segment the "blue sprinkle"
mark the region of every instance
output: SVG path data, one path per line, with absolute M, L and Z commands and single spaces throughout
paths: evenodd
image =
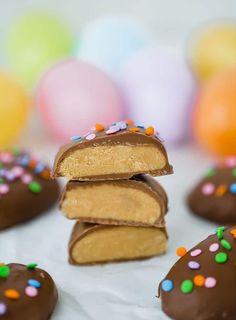
M 21 161 L 21 165 L 25 167 L 28 166 L 29 162 L 29 156 L 26 155 L 22 157 Z
M 145 129 L 145 127 L 141 125 L 137 125 L 138 128 Z
M 44 164 L 40 163 L 38 163 L 35 168 L 35 170 L 34 170 L 36 174 L 37 174 L 41 173 L 44 169 L 45 168 Z
M 236 194 L 236 183 L 234 183 L 230 185 L 230 192 L 234 194 Z
M 163 291 L 168 292 L 172 291 L 174 287 L 173 281 L 169 280 L 164 280 L 162 283 L 162 287 Z
M 69 139 L 73 141 L 77 141 L 81 140 L 81 136 L 73 136 Z
M 41 283 L 37 280 L 33 279 L 29 279 L 27 283 L 28 283 L 28 285 L 36 288 L 40 288 L 41 287 Z

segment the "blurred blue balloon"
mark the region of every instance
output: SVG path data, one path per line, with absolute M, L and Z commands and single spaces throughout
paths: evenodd
M 121 71 L 121 68 L 131 55 L 140 49 L 141 49 L 152 43 L 152 37 L 139 22 L 132 17 L 124 16 L 109 16 L 101 18 L 89 23 L 81 32 L 76 49 L 76 56 L 85 61 L 92 63 L 116 78 L 118 77 Z

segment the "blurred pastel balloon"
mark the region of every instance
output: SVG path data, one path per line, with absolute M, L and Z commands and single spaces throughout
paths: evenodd
M 199 96 L 194 113 L 193 121 L 194 125 L 194 134 L 200 145 L 213 154 L 220 156 L 227 156 L 236 155 L 236 67 L 235 69 L 224 71 L 216 76 L 203 87 Z
M 17 81 L 15 81 L 12 77 L 2 73 L 0 73 L 0 147 L 3 147 L 9 145 L 15 141 L 22 130 L 26 124 L 29 107 L 29 102 L 27 94 Z
M 128 116 L 136 122 L 146 125 L 152 125 L 158 130 L 165 141 L 173 144 L 183 141 L 186 137 L 188 133 L 189 116 L 191 111 L 196 88 L 194 77 L 186 62 L 185 58 L 181 52 L 173 48 L 159 47 L 144 49 L 132 57 L 130 59 L 123 71 L 122 81 L 122 85 L 125 99 L 128 110 Z
M 37 103 L 45 126 L 53 137 L 64 141 L 68 140 L 70 136 L 87 134 L 96 123 L 109 124 L 115 121 L 122 119 L 123 113 L 123 102 L 119 92 L 116 86 L 110 78 L 103 72 L 94 66 L 78 60 L 70 59 L 57 64 L 44 75 L 39 84 L 37 92 Z
M 7 56 L 12 69 L 19 77 L 28 88 L 32 87 L 38 79 L 42 73 L 49 65 L 63 57 L 70 55 L 72 51 L 72 36 L 68 28 L 58 17 L 46 12 L 40 11 L 38 12 L 30 12 L 22 16 L 15 21 L 11 27 L 7 39 Z
M 145 30 L 141 23 L 132 17 L 126 16 L 105 16 L 107 17 L 102 17 L 89 23 L 81 32 L 76 50 L 77 57 L 95 65 L 109 73 L 111 75 L 115 77 L 119 76 L 121 67 L 134 52 L 145 47 L 151 43 L 152 39 L 151 35 Z
M 201 80 L 205 80 L 210 78 L 219 72 L 230 67 L 236 67 L 236 23 L 225 22 L 219 24 L 209 25 L 204 28 L 198 32 L 191 42 L 190 53 L 190 57 L 193 67 L 196 72 L 199 79 Z

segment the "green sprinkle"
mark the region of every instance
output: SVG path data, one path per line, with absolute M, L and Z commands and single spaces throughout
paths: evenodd
M 3 168 L 4 166 L 1 162 L 0 164 L 0 168 Z
M 221 240 L 221 244 L 223 247 L 224 248 L 227 250 L 231 250 L 232 246 L 231 245 L 227 240 L 223 239 Z
M 0 268 L 0 278 L 7 278 L 9 276 L 10 272 L 10 270 L 8 266 L 6 265 L 1 265 Z
M 11 150 L 12 154 L 15 156 L 19 155 L 20 154 L 20 150 L 16 147 L 13 147 Z
M 193 289 L 193 282 L 190 280 L 184 280 L 182 283 L 180 288 L 183 293 L 188 294 L 186 293 L 191 293 Z
M 226 253 L 220 252 L 216 254 L 215 257 L 215 261 L 220 264 L 222 264 L 226 262 L 227 262 L 228 258 L 228 255 Z
M 215 174 L 215 169 L 213 168 L 209 168 L 205 175 L 205 176 L 209 178 L 214 176 Z
M 4 179 L 2 178 L 0 178 L 0 184 L 3 184 L 4 183 Z
M 236 177 L 236 169 L 235 167 L 232 171 L 233 176 Z
M 218 239 L 222 239 L 223 237 L 223 233 L 225 229 L 225 227 L 221 226 L 222 227 L 218 227 L 216 230 L 216 234 L 218 238 Z
M 35 270 L 34 269 L 39 265 L 36 263 L 31 263 L 26 265 L 27 269 Z
M 32 191 L 34 193 L 40 193 L 42 191 L 42 187 L 38 182 L 34 181 L 32 182 L 28 185 L 30 191 Z

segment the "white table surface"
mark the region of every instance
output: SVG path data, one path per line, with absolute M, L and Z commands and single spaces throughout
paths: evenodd
M 52 319 L 59 320 L 101 320 L 111 319 L 116 320 L 146 320 L 167 319 L 167 317 L 162 313 L 160 303 L 155 296 L 158 284 L 162 279 L 176 260 L 175 250 L 179 246 L 190 248 L 209 234 L 214 232 L 215 225 L 202 220 L 190 214 L 185 205 L 185 196 L 189 189 L 199 178 L 209 164 L 210 159 L 192 147 L 183 146 L 177 149 L 169 150 L 170 158 L 175 170 L 174 175 L 158 178 L 168 192 L 170 209 L 167 218 L 167 225 L 169 236 L 169 246 L 168 251 L 165 255 L 144 261 L 110 264 L 101 266 L 77 267 L 69 265 L 67 261 L 67 245 L 73 223 L 63 217 L 56 207 L 47 214 L 31 222 L 0 233 L 0 260 L 7 262 L 18 262 L 25 263 L 36 262 L 51 274 L 59 289 L 59 302 Z M 42 150 L 41 144 L 36 142 L 32 143 L 33 136 L 25 145 L 33 145 L 33 151 L 36 151 L 51 163 L 57 147 L 45 143 Z

